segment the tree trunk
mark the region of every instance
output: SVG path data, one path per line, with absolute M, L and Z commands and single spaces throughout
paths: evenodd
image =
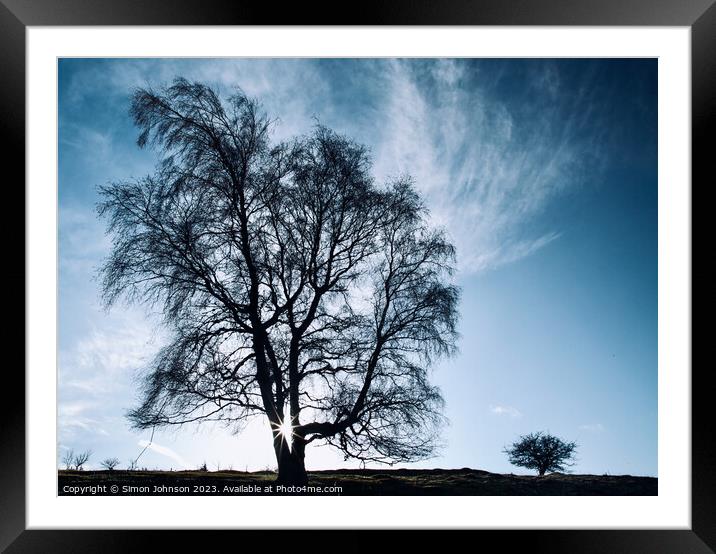
M 285 437 L 281 436 L 274 440 L 274 445 L 278 466 L 278 472 L 277 483 L 284 485 L 306 485 L 308 481 L 305 465 L 305 444 L 302 438 L 295 436 L 290 449 Z

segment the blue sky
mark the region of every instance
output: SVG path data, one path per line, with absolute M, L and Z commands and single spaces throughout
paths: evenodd
M 435 459 L 413 464 L 417 467 L 470 467 L 499 472 L 526 472 L 509 465 L 501 449 L 522 434 L 542 429 L 579 443 L 577 473 L 657 475 L 657 60 L 539 59 L 64 59 L 59 61 L 59 325 L 58 440 L 60 457 L 66 448 L 93 449 L 92 463 L 115 455 L 125 462 L 138 455 L 150 436 L 130 429 L 123 414 L 136 403 L 136 386 L 143 367 L 165 338 L 156 315 L 139 306 L 101 309 L 95 273 L 111 244 L 95 214 L 96 185 L 148 175 L 157 161 L 153 153 L 136 148 L 136 132 L 128 116 L 129 96 L 135 86 L 168 84 L 176 75 L 209 83 L 225 93 L 237 86 L 261 101 L 268 114 L 277 119 L 273 134 L 278 140 L 308 132 L 316 120 L 369 146 L 377 180 L 409 172 L 425 198 L 434 224 L 445 227 L 458 250 L 457 282 L 462 288 L 459 356 L 436 364 L 432 380 L 442 388 L 450 425 L 443 434 L 447 445 Z M 275 466 L 268 425 L 258 420 L 237 437 L 216 424 L 158 431 L 139 463 L 149 468 L 211 467 L 260 469 Z M 308 448 L 308 469 L 359 465 L 324 447 Z

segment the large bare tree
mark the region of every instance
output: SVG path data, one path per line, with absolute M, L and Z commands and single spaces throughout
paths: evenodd
M 142 179 L 100 186 L 99 214 L 105 218 L 114 243 L 101 269 L 103 295 L 108 307 L 121 298 L 159 306 L 172 337 L 147 370 L 142 403 L 128 415 L 138 429 L 218 419 L 238 429 L 251 417 L 262 413 L 270 421 L 280 483 L 306 483 L 305 446 L 319 440 L 339 448 L 347 457 L 391 463 L 426 458 L 434 451 L 443 403 L 439 391 L 429 383 L 427 372 L 435 357 L 453 352 L 459 290 L 449 282 L 455 251 L 441 232 L 428 227 L 425 208 L 408 177 L 377 187 L 370 174 L 371 164 L 365 148 L 319 125 L 308 135 L 272 145 L 270 134 L 271 124 L 258 105 L 239 91 L 225 101 L 209 86 L 178 79 L 162 90 L 138 89 L 132 97 L 131 115 L 139 130 L 138 146 L 153 146 L 163 158 L 155 173 Z

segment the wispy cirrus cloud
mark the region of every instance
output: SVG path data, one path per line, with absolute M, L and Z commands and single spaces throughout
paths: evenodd
M 522 417 L 522 413 L 517 409 L 511 406 L 499 405 L 491 405 L 490 408 L 491 413 L 500 416 L 507 416 L 511 418 L 518 418 Z
M 92 71 L 81 74 L 69 88 L 67 99 L 81 104 L 84 95 L 95 94 L 101 85 L 119 102 L 126 103 L 133 87 L 165 85 L 178 75 L 212 84 L 228 95 L 237 86 L 261 101 L 271 117 L 275 118 L 274 135 L 279 140 L 308 132 L 318 120 L 369 145 L 379 181 L 409 173 L 427 200 L 434 222 L 447 228 L 458 248 L 458 269 L 468 274 L 496 268 L 531 255 L 558 239 L 567 229 L 532 225 L 559 195 L 579 185 L 584 173 L 587 152 L 596 152 L 597 142 L 586 145 L 575 138 L 586 120 L 593 116 L 588 91 L 576 103 L 580 109 L 564 112 L 560 74 L 555 65 L 543 62 L 530 78 L 521 79 L 518 86 L 525 86 L 524 100 L 505 100 L 495 89 L 505 72 L 498 68 L 487 69 L 472 60 L 456 59 L 409 60 L 347 60 L 343 65 L 316 60 L 263 59 L 210 60 L 130 60 L 107 67 L 98 65 L 104 79 L 92 79 Z M 66 141 L 89 137 L 99 143 L 98 152 L 107 151 L 108 131 L 69 126 Z
M 130 309 L 117 314 L 115 318 L 109 318 L 101 328 L 96 328 L 78 340 L 70 351 L 60 351 L 60 368 L 61 382 L 64 388 L 77 388 L 92 391 L 97 394 L 106 394 L 116 389 L 117 379 L 123 375 L 131 375 L 144 366 L 158 348 L 156 338 L 160 330 L 151 326 L 148 319 L 132 318 Z
M 64 432 L 65 436 L 81 432 L 94 434 L 107 435 L 107 431 L 102 427 L 100 422 L 94 417 L 89 416 L 97 406 L 96 403 L 84 401 L 68 401 L 60 404 L 58 408 L 58 425 Z
M 76 340 L 70 347 L 60 348 L 58 374 L 58 437 L 61 444 L 74 444 L 78 442 L 91 441 L 91 437 L 106 436 L 120 430 L 124 432 L 127 426 L 122 416 L 133 403 L 132 383 L 158 348 L 155 342 L 158 332 L 146 318 L 141 318 L 132 310 L 119 310 L 116 314 L 105 319 L 100 327 L 94 328 Z
M 604 425 L 600 423 L 591 423 L 589 424 L 583 424 L 579 426 L 579 429 L 582 430 L 594 433 L 603 433 L 606 429 Z
M 425 196 L 435 222 L 447 228 L 458 246 L 459 270 L 469 273 L 492 269 L 531 255 L 561 237 L 562 229 L 538 229 L 530 226 L 559 194 L 580 183 L 580 151 L 574 141 L 580 118 L 560 118 L 556 112 L 516 113 L 511 106 L 489 95 L 487 87 L 475 82 L 475 70 L 459 60 L 432 60 L 428 66 L 418 68 L 411 61 L 393 60 L 387 62 L 387 98 L 384 111 L 379 118 L 382 135 L 375 152 L 377 173 L 383 175 L 411 174 Z M 547 89 L 546 96 L 555 96 L 560 88 L 558 74 L 554 71 L 533 86 Z
M 189 463 L 177 453 L 173 450 L 165 446 L 163 446 L 154 442 L 150 442 L 146 440 L 141 440 L 136 444 L 143 448 L 147 448 L 174 461 L 180 469 L 185 469 L 190 467 Z

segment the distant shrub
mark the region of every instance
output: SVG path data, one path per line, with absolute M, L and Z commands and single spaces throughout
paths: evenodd
M 120 462 L 118 458 L 114 457 L 112 458 L 107 458 L 101 462 L 100 463 L 101 467 L 102 467 L 110 471 L 114 470 L 119 464 Z
M 543 476 L 546 472 L 563 471 L 567 467 L 573 465 L 574 455 L 577 445 L 573 442 L 566 442 L 555 436 L 546 433 L 538 432 L 522 436 L 510 446 L 503 450 L 507 455 L 511 464 L 518 466 L 537 470 L 539 476 Z
M 83 470 L 84 465 L 90 458 L 92 454 L 92 450 L 85 450 L 84 452 L 76 454 L 74 457 L 73 462 L 74 469 L 79 471 Z
M 65 467 L 66 471 L 74 468 L 75 453 L 73 449 L 68 449 L 62 457 L 62 463 Z

